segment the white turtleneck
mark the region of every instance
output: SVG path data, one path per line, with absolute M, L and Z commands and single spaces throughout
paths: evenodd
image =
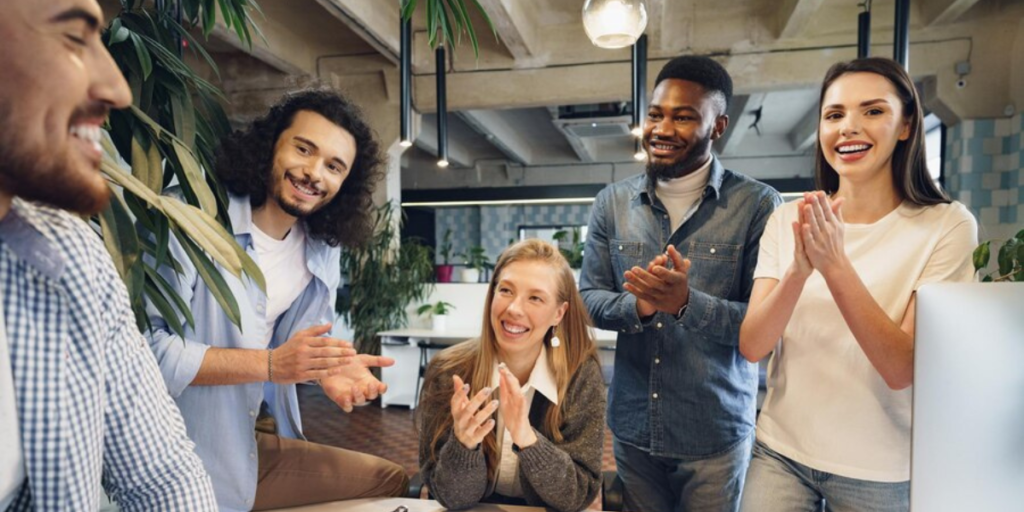
M 655 193 L 667 210 L 670 218 L 672 234 L 696 211 L 709 180 L 711 164 L 713 159 L 709 158 L 706 164 L 691 174 L 682 177 L 669 180 L 658 180 L 655 187 Z

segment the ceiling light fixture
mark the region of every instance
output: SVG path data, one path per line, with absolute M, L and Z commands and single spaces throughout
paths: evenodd
M 585 32 L 595 46 L 612 49 L 621 48 L 632 45 L 643 33 L 647 24 L 647 14 L 645 5 L 643 0 L 586 0 L 582 10 L 582 18 Z
M 437 114 L 437 145 L 438 167 L 444 168 L 449 166 L 448 157 L 447 122 L 446 93 L 446 54 L 444 44 L 440 44 L 435 51 L 436 79 Z
M 411 45 L 411 18 L 403 18 L 401 22 L 400 31 L 400 82 L 401 86 L 400 101 L 400 147 L 412 147 L 411 126 L 411 60 L 412 56 Z

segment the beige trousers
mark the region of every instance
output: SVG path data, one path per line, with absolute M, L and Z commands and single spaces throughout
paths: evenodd
M 254 510 L 281 508 L 358 498 L 404 496 L 407 491 L 409 480 L 403 468 L 394 463 L 378 457 L 362 453 L 300 440 L 284 438 L 271 434 L 256 432 L 259 457 L 258 479 Z

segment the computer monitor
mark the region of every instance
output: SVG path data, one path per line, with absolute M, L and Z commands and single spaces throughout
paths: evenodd
M 927 285 L 917 293 L 911 468 L 911 511 L 916 512 L 951 512 L 1024 510 L 1024 283 L 967 283 Z

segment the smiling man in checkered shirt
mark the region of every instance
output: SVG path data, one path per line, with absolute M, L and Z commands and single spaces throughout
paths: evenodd
M 103 208 L 111 191 L 98 171 L 100 126 L 110 108 L 123 108 L 132 102 L 128 86 L 101 41 L 102 13 L 95 0 L 3 0 L 0 4 L 0 70 L 4 70 L 0 86 L 0 510 L 87 511 L 99 508 L 101 485 L 124 510 L 216 510 L 211 482 L 187 437 L 181 416 L 165 388 L 154 358 L 137 329 L 125 289 L 98 237 L 76 214 L 91 214 Z

